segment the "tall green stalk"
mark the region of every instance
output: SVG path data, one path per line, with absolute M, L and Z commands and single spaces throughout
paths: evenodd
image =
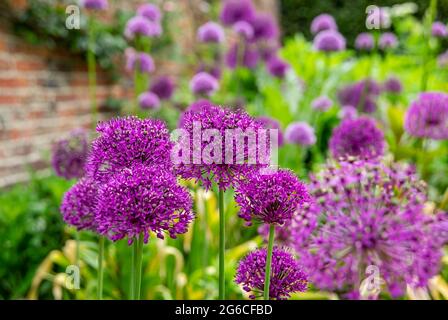
M 224 201 L 224 190 L 219 188 L 218 200 L 219 204 L 219 227 L 220 225 L 219 232 L 219 299 L 224 301 L 225 297 L 225 272 L 224 268 L 225 266 L 224 262 L 225 256 L 225 224 Z
M 98 300 L 102 300 L 103 296 L 103 272 L 104 272 L 103 268 L 104 250 L 104 245 L 105 239 L 102 235 L 99 238 L 99 243 L 98 264 L 98 277 L 97 282 L 98 280 L 97 290 L 97 294 Z
M 93 17 L 90 17 L 88 27 L 88 37 L 87 60 L 88 71 L 89 91 L 91 105 L 92 121 L 93 126 L 95 129 L 97 122 L 97 110 L 96 87 L 96 61 L 94 49 L 95 47 L 95 34 L 94 21 Z
M 140 300 L 141 296 L 141 292 L 142 274 L 142 265 L 143 245 L 144 235 L 141 233 L 139 237 L 138 241 L 136 241 L 137 248 L 136 263 L 136 269 L 135 271 L 136 275 L 135 294 L 135 298 L 136 300 Z
M 130 291 L 130 300 L 134 300 L 135 298 L 135 292 L 136 276 L 135 274 L 136 262 L 137 248 L 135 243 L 136 241 L 135 239 L 134 242 L 131 253 L 131 272 Z
M 76 230 L 75 237 L 76 245 L 75 262 L 78 267 L 80 267 L 80 232 Z
M 421 81 L 421 91 L 426 91 L 428 85 L 429 73 L 429 61 L 431 58 L 431 50 L 430 46 L 431 32 L 431 27 L 433 23 L 436 16 L 437 6 L 437 0 L 431 0 L 427 15 L 425 18 L 424 25 L 425 51 L 423 57 L 423 62 L 422 60 L 423 67 L 423 71 Z
M 264 295 L 264 300 L 269 300 L 270 284 L 271 271 L 272 255 L 274 242 L 275 226 L 274 224 L 270 224 L 268 245 L 266 263 L 265 274 Z

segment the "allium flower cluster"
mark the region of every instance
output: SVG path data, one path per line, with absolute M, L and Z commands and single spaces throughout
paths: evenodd
M 295 175 L 294 173 L 288 170 L 280 170 L 269 173 L 252 175 L 245 180 L 240 182 L 235 191 L 235 200 L 240 208 L 238 216 L 246 221 L 247 226 L 251 226 L 253 220 L 262 222 L 266 224 L 273 224 L 282 225 L 289 222 L 293 217 L 299 207 L 310 200 L 306 187 Z
M 406 132 L 412 136 L 420 138 L 428 138 L 438 140 L 448 139 L 448 95 L 444 93 L 432 92 L 424 92 L 411 105 L 407 111 L 405 118 L 405 123 L 404 125 Z
M 94 10 L 106 10 L 108 7 L 108 0 L 81 0 L 81 6 L 84 8 Z
M 274 247 L 272 258 L 271 274 L 269 295 L 270 299 L 284 300 L 289 298 L 292 293 L 306 291 L 308 286 L 308 280 L 306 275 L 297 261 L 292 254 L 285 250 L 280 248 Z M 254 300 L 257 296 L 262 296 L 264 288 L 265 269 L 267 254 L 266 249 L 258 249 L 250 253 L 241 260 L 237 269 L 235 280 L 236 283 L 242 286 L 243 290 L 251 293 L 249 297 Z
M 352 156 L 372 159 L 380 157 L 384 154 L 385 145 L 384 134 L 377 126 L 374 120 L 368 117 L 362 117 L 354 119 L 345 119 L 339 126 L 334 129 L 329 142 L 329 147 L 332 155 L 335 159 L 351 157 Z
M 160 23 L 153 22 L 142 16 L 134 16 L 126 24 L 124 33 L 127 39 L 132 40 L 138 36 L 153 37 L 159 37 L 162 33 L 162 29 Z
M 235 43 L 228 51 L 225 58 L 227 66 L 232 69 L 236 68 L 238 64 L 238 66 L 243 66 L 250 69 L 254 69 L 256 67 L 260 57 L 258 52 L 255 47 L 248 44 L 244 45 L 244 52 L 240 54 L 241 45 Z
M 155 110 L 159 109 L 161 105 L 159 97 L 155 94 L 149 91 L 150 92 L 145 92 L 141 94 L 138 98 L 139 106 L 144 110 Z
M 355 48 L 359 50 L 369 51 L 373 49 L 375 47 L 375 43 L 373 35 L 371 33 L 363 32 L 358 35 L 355 40 Z
M 433 23 L 431 31 L 432 36 L 440 38 L 444 38 L 448 36 L 448 30 L 447 26 L 443 23 L 439 21 L 437 21 Z
M 343 88 L 338 92 L 337 96 L 339 101 L 341 105 L 348 106 L 352 106 L 358 109 L 359 111 L 367 113 L 372 113 L 376 110 L 377 106 L 376 102 L 377 98 L 381 92 L 381 86 L 377 82 L 372 79 L 368 78 L 349 85 Z
M 179 118 L 178 127 L 181 128 L 184 126 L 184 117 L 186 113 L 196 113 L 200 112 L 205 108 L 212 107 L 213 105 L 209 100 L 205 99 L 199 99 L 188 106 L 188 107 L 185 111 L 180 114 Z
M 245 21 L 239 21 L 233 25 L 233 31 L 237 34 L 242 36 L 245 41 L 250 40 L 252 39 L 254 35 L 254 31 L 252 25 L 249 23 Z
M 314 128 L 309 125 L 308 123 L 304 122 L 294 122 L 289 124 L 285 131 L 285 139 L 288 143 L 292 144 L 296 144 L 304 146 L 314 145 L 317 139 L 315 133 Z
M 322 31 L 327 30 L 338 30 L 338 28 L 335 19 L 331 15 L 324 13 L 317 16 L 312 20 L 311 27 L 311 33 L 315 35 Z
M 283 144 L 283 139 L 284 141 L 283 135 L 279 121 L 273 118 L 265 116 L 261 116 L 254 119 L 259 123 L 266 129 L 273 129 L 278 130 L 278 141 L 277 139 L 278 146 L 282 146 Z
M 203 95 L 210 96 L 214 93 L 219 89 L 219 83 L 217 79 L 211 75 L 205 72 L 200 72 L 193 76 L 193 77 L 190 82 L 190 90 L 196 95 Z
M 64 179 L 80 178 L 84 175 L 85 165 L 88 152 L 89 151 L 87 133 L 81 129 L 76 129 L 71 132 L 68 137 L 55 142 L 52 148 L 52 158 L 51 163 L 57 175 L 66 178 Z
M 390 93 L 398 94 L 402 92 L 403 88 L 401 81 L 396 77 L 392 76 L 391 76 L 384 82 L 383 86 L 383 90 Z
M 140 16 L 144 17 L 150 21 L 157 24 L 161 23 L 162 15 L 159 8 L 155 5 L 150 3 L 146 3 L 141 5 L 140 5 L 137 10 L 137 15 Z
M 326 96 L 321 96 L 319 97 L 318 97 L 312 101 L 312 108 L 316 110 L 323 111 L 327 111 L 333 104 L 332 100 L 330 99 Z
M 158 96 L 160 100 L 169 100 L 172 96 L 174 93 L 175 88 L 175 84 L 171 77 L 165 76 L 161 76 L 153 80 L 149 90 Z
M 279 32 L 278 27 L 274 18 L 271 14 L 263 13 L 257 13 L 254 18 L 250 22 L 253 29 L 253 38 L 252 36 L 253 41 L 257 41 L 264 40 L 264 41 L 275 40 L 279 37 Z
M 199 42 L 208 43 L 221 43 L 224 41 L 225 37 L 224 29 L 218 24 L 214 22 L 208 22 L 198 28 L 197 34 L 197 38 Z
M 221 22 L 225 25 L 230 26 L 240 21 L 251 22 L 255 15 L 255 8 L 251 0 L 224 0 L 222 8 L 220 14 L 220 18 Z
M 313 44 L 315 49 L 319 51 L 328 52 L 341 51 L 345 49 L 346 45 L 346 41 L 342 34 L 335 30 L 325 30 L 320 32 L 315 36 Z
M 267 61 L 267 69 L 270 74 L 275 77 L 282 78 L 284 78 L 286 74 L 290 67 L 288 63 L 283 60 L 276 55 L 271 56 Z
M 379 41 L 379 47 L 383 50 L 393 49 L 397 47 L 398 45 L 398 40 L 394 33 L 388 32 L 381 34 Z
M 309 272 L 310 279 L 317 288 L 347 294 L 347 297 L 358 297 L 362 281 L 368 276 L 366 268 L 370 266 L 377 267 L 389 293 L 395 297 L 403 295 L 407 285 L 417 287 L 426 285 L 427 281 L 439 271 L 442 245 L 433 239 L 433 232 L 436 220 L 422 211 L 426 200 L 426 184 L 417 178 L 412 168 L 401 164 L 386 164 L 379 162 L 368 162 L 360 160 L 352 160 L 329 165 L 316 176 L 312 177 L 310 191 L 315 200 L 308 208 L 302 208 L 316 217 L 315 227 L 305 243 L 301 237 L 294 247 L 306 272 Z
M 153 58 L 149 54 L 142 52 L 136 52 L 133 48 L 128 48 L 125 53 L 126 59 L 126 71 L 131 72 L 137 68 L 142 73 L 151 73 L 155 70 L 155 66 Z

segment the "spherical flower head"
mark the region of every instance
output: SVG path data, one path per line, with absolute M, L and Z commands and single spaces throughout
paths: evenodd
M 94 218 L 94 214 L 97 202 L 98 187 L 94 180 L 87 177 L 81 179 L 66 192 L 63 197 L 60 209 L 63 216 L 64 221 L 68 224 L 75 227 L 79 230 L 87 230 L 96 231 L 97 226 Z
M 144 109 L 145 110 L 156 110 L 160 108 L 160 100 L 157 95 L 151 92 L 143 92 L 138 98 L 140 108 Z
M 444 93 L 432 92 L 424 92 L 411 105 L 407 111 L 405 118 L 405 122 L 404 126 L 407 133 L 412 136 L 420 138 L 427 138 L 437 140 L 441 140 L 448 139 L 448 95 Z
M 308 281 L 306 275 L 297 261 L 292 254 L 284 249 L 274 247 L 272 257 L 270 285 L 269 288 L 269 299 L 285 300 L 289 298 L 292 293 L 299 292 L 306 292 L 308 285 Z M 258 249 L 251 252 L 241 260 L 237 269 L 235 280 L 236 283 L 242 286 L 243 290 L 251 293 L 249 297 L 252 299 L 263 295 L 266 263 L 267 253 L 266 249 Z
M 241 65 L 249 69 L 254 69 L 257 65 L 260 57 L 258 52 L 255 48 L 251 46 L 246 44 L 244 47 L 244 53 L 242 54 L 239 51 L 241 47 L 237 44 L 234 44 L 229 50 L 226 55 L 225 59 L 226 61 L 226 65 L 231 69 L 235 69 L 237 65 Z M 238 60 L 242 56 L 241 61 Z
M 238 216 L 246 221 L 247 226 L 251 226 L 253 220 L 268 224 L 282 225 L 291 221 L 298 208 L 310 200 L 306 187 L 295 175 L 294 173 L 288 170 L 280 170 L 272 172 L 260 174 L 260 173 L 252 175 L 238 185 L 235 191 L 235 200 L 240 208 Z
M 437 63 L 439 67 L 444 67 L 448 66 L 448 50 L 438 56 L 437 59 Z
M 254 35 L 254 31 L 252 26 L 249 22 L 245 21 L 237 21 L 233 26 L 233 30 L 236 34 L 241 36 L 244 40 L 250 40 L 252 39 Z
M 357 117 L 358 113 L 357 114 L 357 110 L 355 107 L 348 105 L 342 107 L 338 115 L 340 119 L 353 119 Z
M 267 69 L 270 74 L 275 77 L 280 78 L 284 78 L 286 74 L 290 67 L 289 64 L 277 56 L 275 55 L 270 58 L 267 62 Z
M 370 51 L 374 48 L 375 44 L 374 36 L 370 33 L 364 32 L 358 35 L 355 40 L 355 48 L 359 50 L 366 51 Z
M 258 13 L 250 22 L 252 26 L 253 30 L 253 36 L 252 41 L 258 41 L 262 40 L 266 41 L 268 40 L 272 41 L 277 39 L 279 35 L 279 29 L 277 24 L 273 15 L 265 13 Z
M 391 76 L 384 82 L 383 86 L 383 90 L 390 93 L 398 94 L 402 92 L 403 91 L 403 87 L 401 82 L 397 77 Z
M 314 39 L 314 48 L 319 51 L 328 52 L 332 52 L 345 50 L 346 45 L 346 41 L 344 37 L 338 31 L 334 30 L 325 30 L 318 33 Z
M 162 30 L 160 24 L 151 21 L 144 17 L 140 16 L 135 16 L 128 21 L 126 25 L 124 34 L 127 39 L 132 40 L 137 36 L 152 37 L 158 37 L 162 34 Z
M 218 24 L 214 22 L 208 22 L 198 28 L 197 34 L 197 38 L 199 42 L 208 43 L 220 43 L 224 42 L 225 38 L 224 29 Z
M 440 38 L 444 38 L 448 36 L 448 30 L 447 26 L 443 23 L 439 21 L 433 22 L 431 32 L 432 36 Z
M 334 129 L 329 143 L 329 147 L 332 155 L 335 159 L 351 157 L 351 156 L 372 159 L 380 157 L 384 154 L 385 144 L 384 134 L 377 126 L 374 120 L 368 117 L 362 117 L 354 119 L 345 119 L 339 126 Z
M 113 241 L 127 238 L 129 244 L 141 234 L 144 234 L 144 241 L 146 244 L 152 231 L 159 238 L 164 239 L 164 233 L 168 233 L 171 238 L 175 238 L 179 234 L 185 233 L 194 216 L 192 212 L 192 199 L 187 189 L 178 185 L 174 175 L 163 167 L 150 166 L 140 163 L 135 164 L 116 173 L 108 182 L 100 187 L 98 194 L 98 201 L 95 218 L 98 224 L 98 231 Z
M 321 96 L 319 97 L 318 97 L 312 101 L 312 108 L 316 110 L 323 111 L 327 111 L 333 104 L 332 100 L 330 99 L 326 96 Z
M 243 110 L 234 110 L 212 106 L 208 106 L 197 112 L 193 111 L 186 111 L 183 116 L 183 124 L 182 128 L 186 134 L 186 139 L 179 141 L 175 148 L 181 149 L 179 161 L 175 161 L 176 172 L 184 179 L 194 179 L 202 183 L 205 188 L 209 189 L 213 181 L 217 183 L 218 187 L 223 190 L 233 187 L 252 173 L 266 167 L 268 163 L 259 145 L 261 141 L 258 130 L 264 128 Z M 191 150 L 186 157 L 183 153 L 184 150 Z M 245 134 L 254 139 L 244 139 Z M 244 140 L 244 145 L 235 141 Z M 270 145 L 266 141 L 267 148 Z
M 53 144 L 52 149 L 52 158 L 51 163 L 57 175 L 66 179 L 80 178 L 84 175 L 86 158 L 89 150 L 87 134 L 83 129 L 76 129 L 71 132 L 67 138 L 60 139 Z
M 213 105 L 209 100 L 205 99 L 200 99 L 187 106 L 189 107 L 185 110 L 186 111 L 181 113 L 179 117 L 178 128 L 182 128 L 185 124 L 184 119 L 185 113 L 196 113 L 201 112 L 204 108 L 213 107 Z
M 149 54 L 142 52 L 136 52 L 131 49 L 127 50 L 125 54 L 126 58 L 126 71 L 131 72 L 138 68 L 138 70 L 142 73 L 152 73 L 155 69 L 155 64 L 153 59 Z
M 367 113 L 372 113 L 377 109 L 376 100 L 379 95 L 381 91 L 381 86 L 377 82 L 372 79 L 367 78 L 363 80 L 349 85 L 343 88 L 338 92 L 337 96 L 340 103 L 345 106 L 349 105 L 357 108 L 359 111 Z
M 289 124 L 285 131 L 285 139 L 288 143 L 292 144 L 296 144 L 304 146 L 308 146 L 316 144 L 316 137 L 315 133 L 314 128 L 307 123 L 303 122 L 294 122 Z
M 255 8 L 251 0 L 225 0 L 221 9 L 220 15 L 220 19 L 223 24 L 227 26 L 230 26 L 240 21 L 250 22 L 253 18 L 255 14 Z
M 82 7 L 86 9 L 95 10 L 107 10 L 108 8 L 108 0 L 81 0 L 80 2 Z
M 161 20 L 162 16 L 162 15 L 159 8 L 155 5 L 151 3 L 147 3 L 140 5 L 137 10 L 137 15 L 145 18 L 154 23 L 155 23 L 159 24 Z
M 260 116 L 255 119 L 257 122 L 261 124 L 263 128 L 270 130 L 273 129 L 278 131 L 278 136 L 277 140 L 278 146 L 282 146 L 284 143 L 284 139 L 283 135 L 279 121 L 273 118 L 265 116 Z
M 154 119 L 145 119 L 143 120 L 133 116 L 116 118 L 106 122 L 100 122 L 97 127 L 97 132 L 101 135 L 92 142 L 92 149 L 88 157 L 86 168 L 88 174 L 100 183 L 107 182 L 113 174 L 138 162 L 147 165 L 158 165 L 171 167 L 170 154 L 173 144 L 170 140 L 170 136 L 166 125 L 163 121 Z
M 193 76 L 193 77 L 190 82 L 190 90 L 196 95 L 203 95 L 210 96 L 214 93 L 219 89 L 219 83 L 217 79 L 211 75 L 205 72 L 200 72 Z
M 154 93 L 158 96 L 160 100 L 167 100 L 171 99 L 175 89 L 175 84 L 171 77 L 165 76 L 160 76 L 153 81 L 150 87 L 150 91 Z
M 312 20 L 311 29 L 311 33 L 313 34 L 317 34 L 322 31 L 327 30 L 338 30 L 338 28 L 334 18 L 331 15 L 324 13 L 317 16 Z
M 310 193 L 316 199 L 310 206 L 302 209 L 315 216 L 317 223 L 305 242 L 301 237 L 294 247 L 312 283 L 320 290 L 338 291 L 342 294 L 346 293 L 348 298 L 360 296 L 360 291 L 368 266 L 377 267 L 388 291 L 394 296 L 399 296 L 405 293 L 406 285 L 417 287 L 426 285 L 427 281 L 439 271 L 442 245 L 433 240 L 433 218 L 422 211 L 426 200 L 426 184 L 418 179 L 413 168 L 403 164 L 390 164 L 353 159 L 333 164 L 329 163 L 317 176 L 311 177 Z M 302 231 L 297 229 L 298 234 Z
M 398 45 L 398 40 L 394 33 L 388 32 L 381 34 L 379 41 L 379 47 L 383 50 L 393 49 L 397 47 Z

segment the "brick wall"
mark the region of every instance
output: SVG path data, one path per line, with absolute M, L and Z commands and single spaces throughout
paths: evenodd
M 48 166 L 51 145 L 54 140 L 66 134 L 73 129 L 79 127 L 89 128 L 92 124 L 92 120 L 88 95 L 88 82 L 86 66 L 81 56 L 72 56 L 62 49 L 50 51 L 42 47 L 29 45 L 11 33 L 8 26 L 0 25 L 0 188 L 15 183 L 28 179 L 30 169 L 45 174 L 49 173 Z M 194 44 L 195 30 L 197 23 L 206 20 L 206 13 L 200 11 L 198 21 L 198 9 L 201 5 L 199 0 L 176 0 L 177 10 L 183 14 L 176 22 L 180 31 L 175 34 L 175 40 L 183 54 L 188 54 Z M 125 80 L 115 84 L 108 80 L 108 76 L 98 69 L 98 83 L 97 94 L 100 107 L 108 97 L 122 98 L 130 95 L 131 91 Z M 187 65 L 177 65 L 167 61 L 157 61 L 158 70 L 164 73 L 182 74 Z M 276 9 L 275 0 L 260 0 L 256 1 L 262 9 L 272 12 Z M 144 1 L 114 1 L 121 6 L 132 7 Z M 15 2 L 17 6 L 26 6 L 26 0 Z M 102 113 L 100 119 L 109 115 Z

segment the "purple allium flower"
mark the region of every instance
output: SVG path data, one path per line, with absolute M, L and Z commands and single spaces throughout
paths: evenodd
M 405 122 L 404 126 L 407 133 L 412 136 L 420 138 L 427 138 L 437 140 L 441 140 L 448 139 L 448 95 L 444 93 L 432 92 L 424 92 L 426 93 L 421 93 L 417 100 L 413 101 L 407 112 L 405 118 Z
M 330 52 L 337 51 L 341 51 L 345 49 L 346 45 L 346 41 L 344 37 L 338 31 L 334 30 L 325 30 L 320 32 L 315 36 L 314 41 L 314 48 L 319 51 Z
M 435 37 L 444 38 L 448 36 L 448 30 L 447 26 L 443 23 L 439 21 L 437 21 L 432 24 L 431 34 Z
M 349 105 L 347 106 L 343 106 L 340 111 L 338 115 L 340 119 L 353 119 L 357 117 L 357 109 L 354 107 Z
M 267 224 L 273 224 L 282 225 L 289 222 L 297 211 L 297 208 L 310 200 L 306 187 L 295 175 L 292 171 L 286 170 L 279 170 L 269 173 L 252 175 L 245 180 L 239 183 L 235 191 L 235 200 L 240 208 L 238 216 L 246 221 L 246 226 L 252 226 L 252 220 L 260 221 Z
M 81 0 L 80 2 L 82 7 L 87 9 L 96 10 L 104 10 L 108 9 L 108 0 Z
M 234 24 L 240 21 L 250 22 L 253 18 L 255 14 L 255 8 L 251 0 L 224 0 L 222 8 L 220 14 L 220 19 L 223 24 L 229 26 Z
M 187 148 L 192 151 L 186 156 L 179 154 L 182 159 L 176 163 L 176 169 L 179 175 L 186 179 L 194 179 L 201 182 L 207 190 L 211 187 L 212 181 L 216 182 L 221 190 L 225 190 L 256 171 L 267 166 L 268 162 L 260 150 L 254 150 L 261 141 L 258 130 L 264 128 L 243 110 L 232 110 L 215 106 L 208 106 L 197 112 L 193 111 L 184 112 L 182 129 L 188 134 L 189 139 L 179 142 L 182 151 Z M 243 147 L 238 143 L 234 143 L 237 139 L 242 140 L 244 135 L 255 138 L 247 140 Z M 216 135 L 206 135 L 212 131 L 207 129 L 211 129 Z M 227 141 L 230 135 L 231 141 Z M 197 146 L 198 140 L 201 145 Z
M 240 35 L 246 40 L 250 40 L 252 39 L 254 35 L 254 31 L 252 25 L 249 23 L 245 21 L 237 21 L 233 26 L 233 30 L 236 34 Z
M 307 123 L 303 122 L 294 122 L 289 124 L 285 131 L 285 139 L 288 143 L 292 144 L 296 144 L 304 146 L 314 145 L 316 142 L 316 138 L 314 128 Z
M 131 72 L 138 68 L 141 73 L 151 73 L 155 70 L 155 66 L 153 58 L 149 54 L 142 52 L 136 52 L 132 48 L 127 49 L 125 54 L 126 58 L 126 71 Z
M 355 48 L 359 50 L 362 50 L 369 51 L 373 49 L 375 45 L 375 41 L 373 36 L 371 33 L 363 32 L 358 35 L 355 40 Z
M 254 119 L 259 123 L 266 129 L 273 129 L 278 130 L 278 138 L 277 143 L 278 141 L 278 146 L 282 146 L 284 142 L 283 134 L 281 128 L 279 121 L 273 118 L 265 116 L 261 116 Z
M 259 54 L 257 50 L 248 44 L 244 45 L 244 52 L 242 55 L 239 51 L 241 47 L 241 44 L 234 44 L 229 50 L 226 55 L 226 64 L 229 68 L 234 69 L 237 65 L 241 65 L 241 64 L 245 67 L 250 69 L 254 69 L 257 65 L 259 60 Z M 239 60 L 241 56 L 241 62 Z
M 129 40 L 133 40 L 137 36 L 158 37 L 162 34 L 162 30 L 160 24 L 151 21 L 144 17 L 140 16 L 135 16 L 128 21 L 126 25 L 124 34 Z
M 87 173 L 97 181 L 101 183 L 107 182 L 111 175 L 138 162 L 147 165 L 164 165 L 168 167 L 171 165 L 170 158 L 170 154 L 173 144 L 170 140 L 169 133 L 165 123 L 161 120 L 149 119 L 142 120 L 133 116 L 113 119 L 107 122 L 100 122 L 96 129 L 101 135 L 92 142 L 92 149 L 86 164 Z
M 190 82 L 190 90 L 196 95 L 203 95 L 210 96 L 219 89 L 219 83 L 217 79 L 211 75 L 205 72 L 200 72 L 193 76 L 193 77 Z
M 150 89 L 150 91 L 154 93 L 158 96 L 160 100 L 169 100 L 172 96 L 174 92 L 175 88 L 175 84 L 174 82 L 170 77 L 166 76 L 160 76 L 152 82 Z
M 443 67 L 448 66 L 448 50 L 438 56 L 437 61 L 438 66 Z
M 140 5 L 137 10 L 137 15 L 145 18 L 154 23 L 155 23 L 159 24 L 161 20 L 162 16 L 162 15 L 159 8 L 155 5 L 150 3 L 147 3 Z
M 354 119 L 345 119 L 339 126 L 334 129 L 329 142 L 329 147 L 332 155 L 335 159 L 346 158 L 352 156 L 372 159 L 380 157 L 384 154 L 385 145 L 384 134 L 376 125 L 375 121 L 367 116 Z
M 424 204 L 427 200 L 425 183 L 418 180 L 413 169 L 403 164 L 395 164 L 387 165 L 383 163 L 358 160 L 351 160 L 333 164 L 329 163 L 325 169 L 311 178 L 310 194 L 316 199 L 310 206 L 301 209 L 315 217 L 317 222 L 306 242 L 301 237 L 294 247 L 305 269 L 309 274 L 311 282 L 319 289 L 349 294 L 348 297 L 359 296 L 362 281 L 372 273 L 365 268 L 372 265 L 378 268 L 388 290 L 394 296 L 399 296 L 405 293 L 406 284 L 417 287 L 426 285 L 427 281 L 439 271 L 442 252 L 440 243 L 435 241 L 432 233 L 435 221 L 432 217 L 423 213 Z M 295 230 L 300 235 L 301 229 Z
M 253 41 L 268 40 L 272 41 L 277 39 L 279 35 L 279 30 L 277 24 L 273 15 L 265 13 L 258 13 L 250 22 L 252 26 L 253 30 Z
M 213 105 L 209 100 L 205 99 L 199 99 L 188 106 L 188 107 L 185 111 L 180 114 L 178 124 L 178 128 L 182 128 L 184 125 L 184 116 L 186 112 L 196 113 L 201 111 L 205 108 L 212 107 Z
M 86 177 L 81 179 L 64 194 L 61 205 L 60 210 L 66 223 L 75 227 L 79 230 L 87 230 L 96 231 L 97 226 L 94 217 L 95 208 L 97 203 L 97 199 L 98 187 L 93 179 Z
M 312 108 L 316 110 L 325 111 L 327 111 L 333 104 L 332 100 L 330 99 L 326 96 L 321 96 L 319 97 L 318 97 L 312 101 Z
M 383 90 L 387 92 L 392 93 L 398 94 L 402 92 L 403 88 L 401 81 L 396 77 L 392 76 L 391 76 L 384 82 L 383 86 Z
M 148 91 L 150 92 L 145 92 L 141 94 L 138 98 L 139 104 L 140 107 L 145 110 L 149 109 L 152 110 L 156 110 L 160 108 L 160 100 L 158 96 L 152 92 Z
M 361 112 L 370 113 L 374 112 L 376 109 L 376 100 L 381 91 L 381 86 L 377 82 L 372 79 L 368 78 L 349 85 L 341 89 L 337 94 L 340 104 L 346 106 L 350 105 L 356 108 Z
M 210 43 L 221 43 L 225 40 L 225 36 L 224 29 L 218 24 L 214 22 L 208 22 L 198 28 L 197 34 L 197 38 L 199 42 Z
M 171 238 L 176 238 L 177 234 L 185 233 L 194 216 L 192 212 L 192 199 L 187 189 L 177 184 L 176 177 L 164 167 L 150 166 L 137 162 L 131 166 L 123 169 L 112 176 L 107 183 L 101 186 L 98 193 L 98 201 L 95 218 L 98 224 L 98 232 L 112 240 L 116 241 L 126 237 L 131 244 L 140 234 L 144 234 L 144 242 L 147 243 L 151 231 L 159 238 L 164 239 L 164 232 L 168 233 Z
M 273 55 L 267 62 L 267 69 L 270 74 L 275 77 L 282 78 L 284 78 L 286 74 L 290 67 L 288 63 L 283 60 L 276 55 Z
M 379 46 L 382 50 L 393 49 L 397 47 L 398 45 L 398 40 L 394 33 L 388 32 L 381 34 L 379 41 Z
M 270 286 L 269 291 L 269 295 L 270 299 L 286 300 L 290 297 L 291 293 L 307 291 L 308 281 L 306 275 L 297 261 L 290 252 L 280 248 L 274 247 L 272 257 Z M 254 299 L 258 296 L 263 296 L 265 273 L 267 255 L 267 251 L 263 248 L 251 252 L 241 260 L 237 269 L 235 280 L 237 284 L 241 285 L 244 291 L 251 292 L 250 298 Z
M 89 150 L 87 133 L 82 129 L 76 129 L 69 133 L 68 138 L 64 138 L 55 142 L 52 147 L 52 165 L 57 175 L 66 179 L 80 178 L 84 175 L 85 169 L 85 164 Z
M 316 34 L 322 31 L 327 30 L 338 30 L 338 28 L 334 18 L 331 15 L 324 13 L 315 17 L 312 21 L 311 28 L 311 32 L 312 34 Z

